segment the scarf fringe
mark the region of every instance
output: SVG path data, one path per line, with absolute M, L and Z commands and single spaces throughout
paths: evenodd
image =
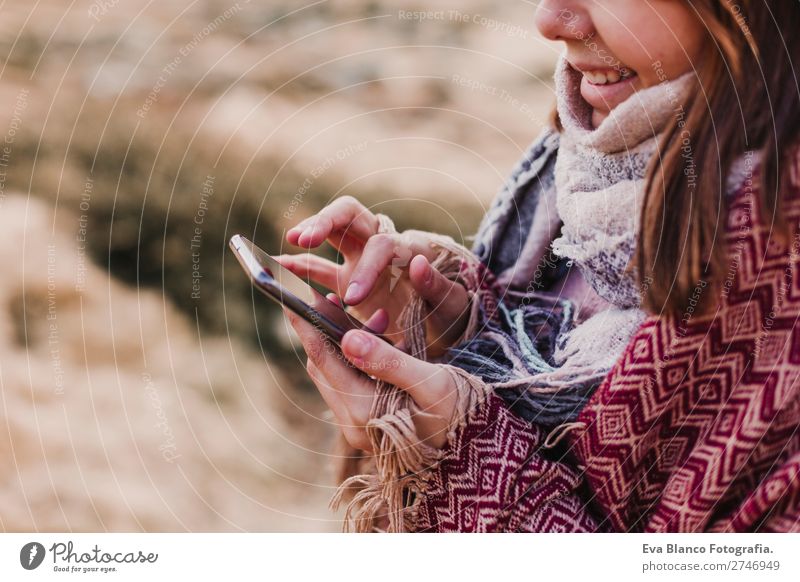
M 340 484 L 330 503 L 330 508 L 335 511 L 346 502 L 343 527 L 344 532 L 406 532 L 413 531 L 422 495 L 435 466 L 444 456 L 444 449 L 437 449 L 422 441 L 417 434 L 413 418 L 430 414 L 419 408 L 407 392 L 379 380 L 366 431 L 373 450 L 372 455 L 359 455 L 351 446 L 339 470 Z M 479 286 L 474 279 L 478 274 L 477 258 L 450 238 L 441 235 L 434 244 L 442 250 L 432 263 L 433 267 L 450 279 L 462 279 L 473 303 L 465 334 L 474 333 L 479 321 L 480 310 L 475 307 L 479 302 L 475 295 Z M 457 390 L 457 405 L 448 425 L 447 442 L 452 442 L 456 430 L 464 424 L 471 411 L 484 401 L 489 388 L 482 380 L 456 367 L 442 364 L 452 378 Z M 415 294 L 399 317 L 405 331 L 404 340 L 410 354 L 425 361 L 427 355 L 424 319 L 426 312 L 424 300 Z M 382 232 L 393 232 L 394 226 L 386 216 L 380 219 Z
M 411 416 L 426 414 L 412 403 L 413 411 L 405 407 L 371 420 L 366 429 L 376 451 L 374 455 L 375 473 L 352 475 L 343 481 L 330 502 L 331 509 L 335 511 L 349 498 L 345 510 L 343 531 L 360 533 L 385 531 L 395 533 L 413 531 L 422 495 L 437 464 L 445 455 L 446 448 L 438 449 L 421 441 L 417 435 Z M 447 431 L 447 443 L 452 442 L 457 430 L 465 426 L 471 413 L 484 402 L 490 389 L 483 381 L 454 366 L 443 365 L 453 378 L 458 394 L 456 407 Z M 384 395 L 394 396 L 402 391 L 390 385 L 385 385 Z

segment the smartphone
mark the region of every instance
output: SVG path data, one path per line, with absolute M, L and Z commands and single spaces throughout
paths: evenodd
M 276 260 L 245 237 L 237 234 L 230 239 L 229 245 L 239 262 L 255 286 L 268 297 L 282 306 L 286 307 L 322 331 L 339 346 L 344 335 L 347 331 L 355 329 L 363 330 L 381 337 L 352 316 L 342 308 L 329 300 L 299 277 L 284 267 Z

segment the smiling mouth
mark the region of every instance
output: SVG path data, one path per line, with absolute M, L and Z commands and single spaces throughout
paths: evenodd
M 582 97 L 594 110 L 593 116 L 603 112 L 607 113 L 626 100 L 636 91 L 638 76 L 636 72 L 624 66 L 596 68 L 590 63 L 580 64 L 569 63 L 570 67 L 580 76 L 580 93 Z M 593 124 L 599 124 L 598 118 L 593 117 Z
M 613 67 L 608 67 L 592 68 L 591 65 L 581 65 L 569 63 L 569 66 L 575 71 L 582 75 L 589 84 L 597 86 L 611 85 L 625 81 L 629 81 L 637 76 L 636 72 L 631 69 L 620 64 Z
M 629 80 L 636 76 L 636 73 L 628 69 L 624 69 L 594 70 L 580 71 L 582 74 L 590 84 L 599 86 L 606 85 L 610 85 Z

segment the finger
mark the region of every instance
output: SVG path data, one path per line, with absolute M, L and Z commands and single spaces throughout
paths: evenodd
M 306 279 L 310 279 L 329 289 L 337 289 L 339 285 L 338 279 L 340 272 L 340 266 L 333 262 L 309 253 L 304 253 L 295 255 L 279 255 L 274 258 L 283 266 L 299 277 Z
M 380 334 L 384 333 L 389 326 L 389 315 L 386 309 L 380 308 L 376 310 L 364 324 L 368 328 L 375 333 Z M 332 292 L 326 295 L 327 299 L 339 307 L 344 308 L 344 306 L 338 296 Z
M 342 422 L 342 429 L 345 437 L 351 445 L 357 448 L 370 451 L 372 447 L 364 429 L 370 418 L 370 414 L 376 393 L 374 381 L 354 368 L 349 366 L 338 350 L 334 353 L 318 349 L 319 334 L 309 323 L 289 312 L 287 315 L 298 334 L 309 357 L 306 367 L 312 379 L 327 401 L 338 407 L 333 411 Z
M 287 233 L 287 238 L 290 242 L 296 238 L 296 244 L 306 248 L 310 248 L 318 246 L 330 236 L 333 231 L 342 231 L 351 236 L 364 241 L 377 232 L 379 224 L 377 217 L 353 197 L 345 196 L 335 200 L 316 215 L 303 221 Z
M 285 316 L 297 334 L 299 339 L 308 358 L 319 368 L 323 368 L 325 360 L 337 353 L 337 349 L 334 342 L 312 324 L 285 307 L 283 309 Z
M 362 416 L 368 416 L 375 392 L 373 383 L 369 378 L 349 367 L 343 365 L 341 370 L 330 367 L 321 368 L 309 360 L 306 366 L 308 372 L 324 399 L 329 405 L 337 418 L 352 427 L 355 423 L 357 417 L 360 421 Z
M 321 365 L 309 360 L 309 364 L 315 368 L 318 373 L 318 378 L 324 380 L 324 389 L 341 401 L 348 408 L 347 417 L 354 422 L 356 418 L 361 419 L 362 416 L 367 416 L 375 393 L 373 380 L 346 364 L 340 356 L 339 358 L 332 358 Z
M 356 259 L 361 253 L 364 246 L 365 242 L 345 232 L 339 231 L 334 231 L 328 236 L 328 241 L 345 259 L 352 260 Z
M 349 414 L 342 398 L 338 391 L 332 389 L 328 380 L 315 364 L 309 358 L 306 365 L 306 370 L 310 378 L 319 391 L 323 399 L 331 410 L 339 422 L 349 422 Z
M 389 315 L 386 309 L 382 308 L 376 310 L 364 324 L 369 329 L 378 334 L 384 333 L 389 326 Z
M 286 241 L 293 245 L 298 246 L 298 239 L 302 231 L 298 224 L 294 227 L 290 228 L 286 233 Z
M 325 233 L 324 222 L 321 229 L 312 228 L 309 238 L 312 243 L 319 244 L 333 232 L 340 231 L 345 235 L 352 238 L 359 239 L 364 242 L 377 233 L 379 225 L 378 219 L 375 215 L 356 199 L 350 196 L 344 196 L 339 198 L 322 210 L 319 214 L 321 218 L 330 220 L 331 226 L 330 230 Z
M 371 237 L 367 242 L 359 259 L 351 274 L 349 283 L 343 300 L 349 305 L 356 305 L 365 299 L 370 293 L 381 274 L 393 263 L 398 247 L 398 243 L 394 236 L 386 234 L 380 234 Z
M 285 308 L 284 310 L 292 326 L 298 335 L 310 362 L 335 386 L 346 388 L 346 393 L 359 394 L 369 394 L 371 390 L 370 380 L 348 365 L 340 352 L 332 341 L 310 323 Z
M 333 303 L 339 307 L 343 308 L 344 307 L 339 297 L 334 293 L 327 293 L 326 298 L 332 303 Z
M 360 376 L 348 363 L 335 343 L 325 334 L 312 324 L 284 307 L 284 313 L 298 336 L 309 361 L 313 363 L 323 374 L 331 378 L 334 371 L 341 376 L 344 370 L 348 370 L 347 376 L 356 377 Z
M 348 368 L 348 370 L 359 377 L 354 380 L 346 378 L 344 386 L 349 387 L 353 386 L 353 382 L 369 382 L 369 392 L 354 394 L 343 391 L 336 381 L 332 381 L 314 364 L 309 360 L 306 367 L 309 376 L 334 414 L 337 423 L 349 443 L 356 448 L 371 451 L 372 447 L 364 429 L 368 421 L 375 393 L 374 388 L 369 380 L 365 377 Z
M 454 389 L 450 375 L 441 366 L 420 360 L 401 351 L 367 332 L 355 330 L 347 332 L 342 341 L 342 349 L 344 354 L 356 367 L 365 371 L 374 377 L 390 383 L 408 392 L 413 399 L 423 408 L 435 407 L 451 396 Z
M 463 314 L 469 303 L 469 296 L 464 286 L 457 282 L 450 280 L 433 267 L 425 256 L 417 255 L 411 261 L 409 268 L 409 277 L 413 288 L 428 304 L 429 310 L 438 320 L 447 321 L 455 321 Z

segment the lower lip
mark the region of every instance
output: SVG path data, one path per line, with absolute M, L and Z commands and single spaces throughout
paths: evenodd
M 595 109 L 601 111 L 610 111 L 623 102 L 633 94 L 635 93 L 635 83 L 637 76 L 632 74 L 632 76 L 612 84 L 599 85 L 590 83 L 587 77 L 583 76 L 581 82 L 581 94 L 585 101 Z

